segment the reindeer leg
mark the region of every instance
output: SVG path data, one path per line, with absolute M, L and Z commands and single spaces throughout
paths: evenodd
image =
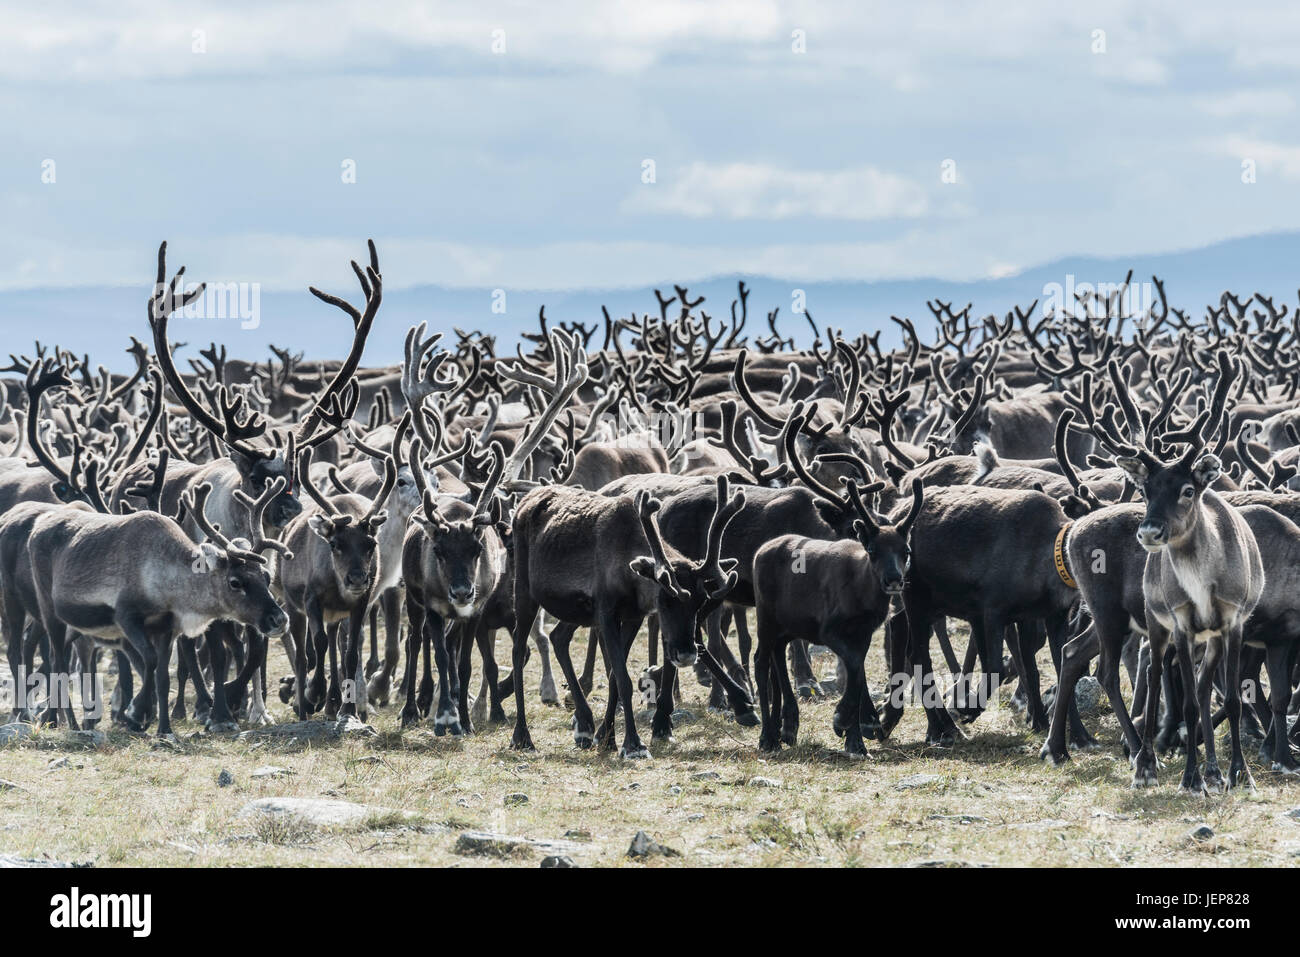
M 602 634 L 614 635 L 613 639 L 606 642 L 607 656 L 606 661 L 611 664 L 612 677 L 624 712 L 625 729 L 623 743 L 619 753 L 624 761 L 649 758 L 649 751 L 640 740 L 635 721 L 635 709 L 633 699 L 633 686 L 627 667 L 628 654 L 643 621 L 643 616 L 635 614 L 620 622 L 616 613 L 610 608 L 602 616 Z
M 1203 774 L 1204 788 L 1207 792 L 1223 792 L 1228 786 L 1218 765 L 1215 739 L 1211 714 L 1213 685 L 1220 658 L 1223 654 L 1225 638 L 1221 635 L 1218 640 L 1212 639 L 1206 644 L 1199 675 L 1197 676 L 1196 693 L 1200 724 L 1203 733 L 1206 756 L 1205 770 Z M 1191 730 L 1189 727 L 1189 751 L 1195 752 Z M 1236 695 L 1239 704 L 1239 673 L 1234 669 L 1233 674 L 1238 680 Z M 1225 694 L 1233 696 L 1233 689 L 1228 688 Z
M 844 640 L 837 634 L 822 634 L 822 643 L 833 650 L 843 660 L 847 660 L 844 693 L 833 717 L 833 728 L 844 737 L 844 753 L 853 759 L 865 759 L 867 754 L 863 739 L 862 728 L 861 703 L 865 696 L 866 685 L 864 667 L 866 649 L 859 646 L 855 648 L 852 640 Z
M 1225 706 L 1227 710 L 1230 732 L 1231 755 L 1227 786 L 1231 788 L 1241 786 L 1249 790 L 1254 790 L 1254 782 L 1244 760 L 1241 745 L 1241 716 L 1242 712 L 1240 666 L 1242 643 L 1241 627 L 1237 626 L 1229 630 L 1225 644 L 1225 667 L 1226 671 Z
M 948 669 L 953 676 L 958 676 L 964 673 L 956 658 L 947 627 L 947 618 L 941 617 L 936 619 L 933 625 L 933 632 L 938 641 Z M 970 671 L 973 666 L 973 649 L 968 646 L 968 652 L 971 658 L 965 670 Z
M 1197 725 L 1200 708 L 1193 655 L 1189 637 L 1181 628 L 1176 627 L 1172 636 L 1183 686 L 1183 709 L 1184 721 L 1187 731 L 1187 742 L 1185 768 L 1179 790 L 1198 795 L 1206 790 L 1206 782 L 1202 777 L 1198 767 L 1199 750 L 1196 741 Z M 1207 708 L 1206 715 L 1207 725 L 1209 716 Z M 1212 672 L 1206 672 L 1212 679 Z
M 434 657 L 434 645 L 433 632 L 430 626 L 430 620 L 433 616 L 426 608 L 425 628 L 421 638 L 423 649 L 423 674 L 418 688 L 417 701 L 421 716 L 428 716 L 433 706 L 433 702 L 436 686 L 432 672 Z
M 231 715 L 227 701 L 225 684 L 227 639 L 234 640 L 234 628 L 229 622 L 216 622 L 208 629 L 206 641 L 210 654 L 213 676 L 212 706 L 205 727 L 207 731 L 215 733 L 238 731 L 238 725 Z M 202 680 L 201 675 L 195 674 L 196 689 Z
M 524 692 L 523 673 L 528 651 L 528 636 L 535 618 L 539 612 L 539 606 L 528 593 L 527 582 L 521 577 L 518 563 L 516 569 L 515 606 L 516 618 L 512 641 L 512 673 L 515 678 L 513 690 L 516 707 L 516 721 L 511 744 L 512 749 L 531 751 L 535 750 L 527 724 Z
M 370 639 L 370 653 L 366 662 L 365 677 L 367 681 L 380 669 L 380 660 L 378 651 L 379 639 L 378 632 L 379 604 L 375 603 L 370 609 L 368 615 L 368 620 Z
M 594 685 L 594 664 L 598 645 L 600 645 L 602 639 L 597 634 L 596 625 L 588 629 L 586 659 L 583 672 L 579 679 L 579 684 L 584 694 L 590 694 Z M 608 661 L 606 660 L 606 669 L 608 672 Z
M 754 712 L 752 700 L 749 696 L 748 691 L 732 678 L 704 644 L 699 642 L 697 637 L 697 653 L 714 679 L 715 685 L 721 686 L 726 695 L 737 723 L 744 727 L 754 727 L 759 723 L 757 714 Z
M 772 668 L 781 700 L 780 742 L 792 747 L 797 744 L 799 721 L 799 698 L 791 681 L 787 665 L 787 655 L 783 653 L 779 656 L 773 655 Z M 794 639 L 788 643 L 792 645 L 800 640 Z
M 489 706 L 487 721 L 494 723 L 504 722 L 507 718 L 502 706 L 503 697 L 499 687 L 499 669 L 495 658 L 496 630 L 484 624 L 481 628 L 480 649 L 484 672 L 484 681 L 486 697 Z
M 325 702 L 325 714 L 327 718 L 333 719 L 339 716 L 342 703 L 339 663 L 340 651 L 340 642 L 344 640 L 341 622 L 336 622 L 329 627 L 328 634 L 328 689 Z
M 570 689 L 574 709 L 573 726 L 575 744 L 580 748 L 590 748 L 594 741 L 595 729 L 594 718 L 587 698 L 576 675 L 571 657 L 571 642 L 578 626 L 565 622 L 558 622 L 551 632 L 550 639 L 563 676 Z
M 652 668 L 658 664 L 658 657 L 660 641 L 659 614 L 651 612 L 647 617 L 648 649 L 648 665 Z
M 122 719 L 124 724 L 133 732 L 142 733 L 148 728 L 149 714 L 155 693 L 157 662 L 157 652 L 154 642 L 149 636 L 137 615 L 128 614 L 118 616 L 118 624 L 126 638 L 123 650 L 142 674 L 141 687 L 124 709 Z M 161 728 L 161 716 L 167 713 L 167 703 L 164 699 L 158 709 Z
M 1036 660 L 1036 652 L 1041 646 L 1041 631 L 1037 621 L 1022 621 L 1016 623 L 1012 646 L 1014 650 L 1013 658 L 1020 676 L 1020 688 L 1025 700 L 1025 716 L 1033 732 L 1047 731 L 1048 723 L 1040 691 L 1040 677 Z
M 468 696 L 468 690 L 472 675 L 472 654 L 476 645 L 474 639 L 479 627 L 479 619 L 462 623 L 458 640 L 457 700 L 462 728 L 465 734 L 475 733 L 475 726 L 472 720 Z
M 1284 643 L 1279 641 L 1268 646 L 1266 650 L 1266 664 L 1270 686 L 1270 696 L 1269 701 L 1272 713 L 1272 720 L 1268 734 L 1261 748 L 1260 755 L 1262 760 L 1272 760 L 1271 770 L 1287 775 L 1300 775 L 1300 767 L 1292 753 L 1287 734 L 1286 711 L 1290 696 L 1290 664 L 1297 645 L 1294 641 Z
M 542 676 L 539 690 L 542 703 L 548 705 L 559 705 L 559 700 L 551 663 L 551 643 L 542 626 L 543 613 L 539 612 L 532 629 L 533 640 L 539 652 L 542 670 Z
M 340 686 L 340 705 L 338 714 L 341 718 L 354 717 L 364 720 L 364 705 L 358 701 L 364 693 L 365 683 L 362 671 L 361 652 L 365 637 L 365 627 L 368 614 L 367 606 L 359 603 L 352 611 L 345 627 L 340 626 L 337 641 L 345 643 L 342 650 L 342 666 Z
M 29 716 L 26 699 L 27 673 L 23 663 L 24 628 L 27 617 L 21 606 L 17 595 L 12 588 L 5 588 L 3 594 L 3 606 L 0 621 L 3 625 L 7 659 L 13 684 L 13 700 L 11 710 L 11 722 L 26 720 Z
M 435 612 L 426 609 L 426 630 L 429 636 L 427 640 L 431 643 L 438 670 L 437 692 L 437 705 L 434 728 L 435 735 L 442 736 L 449 732 L 455 736 L 460 736 L 463 732 L 459 722 L 459 716 L 452 702 L 452 678 L 447 636 L 448 628 L 443 618 Z
M 192 671 L 197 671 L 197 663 L 191 665 L 190 661 L 195 659 L 194 648 L 194 640 L 182 635 L 175 643 L 177 658 L 176 672 L 177 676 L 177 694 L 171 715 L 172 721 L 181 721 L 186 720 L 187 716 L 185 701 L 185 690 L 187 682 Z M 196 701 L 196 712 L 198 706 Z
M 753 698 L 753 684 L 750 678 L 751 672 L 751 660 L 753 649 L 753 640 L 749 629 L 746 606 L 735 603 L 732 607 L 733 613 L 733 622 L 735 627 L 741 668 L 746 676 L 746 682 Z
M 408 623 L 404 686 L 405 690 L 405 704 L 401 713 L 401 727 L 405 728 L 419 721 L 421 716 L 416 700 L 416 670 L 424 631 L 425 617 L 424 608 L 412 589 L 408 588 L 406 596 Z
M 905 670 L 906 650 L 913 630 L 923 628 L 926 642 L 931 625 L 928 616 L 923 624 L 917 624 L 917 617 L 924 613 L 918 604 L 908 602 L 905 592 L 905 609 L 894 613 L 888 619 L 886 627 L 886 643 L 889 672 L 886 698 L 881 716 L 880 741 L 886 740 L 903 715 L 903 695 L 909 679 Z
M 672 741 L 674 698 L 674 687 L 678 673 L 675 665 L 666 658 L 661 669 L 647 668 L 639 684 L 649 681 L 649 687 L 653 689 L 654 701 L 654 716 L 652 722 L 652 739 L 657 740 Z
M 757 686 L 761 725 L 758 747 L 761 752 L 772 753 L 779 751 L 781 746 L 779 726 L 774 717 L 772 697 L 775 684 L 773 656 L 785 657 L 784 643 L 775 623 L 770 621 L 760 605 L 756 613 L 757 644 L 754 662 L 754 679 Z
M 794 671 L 795 685 L 800 696 L 804 698 L 820 697 L 823 693 L 813 673 L 808 642 L 795 639 L 789 645 L 789 659 Z
M 379 605 L 383 612 L 385 631 L 385 650 L 380 669 L 370 679 L 368 690 L 368 697 L 376 702 L 376 706 L 388 706 L 391 680 L 397 668 L 400 658 L 401 624 L 401 589 L 397 587 L 386 589 L 380 598 Z
M 158 736 L 160 740 L 176 741 L 176 737 L 173 733 L 167 708 L 169 675 L 172 639 L 170 634 L 162 634 L 156 640 L 154 685 L 158 709 Z M 201 674 L 195 674 L 196 685 L 201 681 Z

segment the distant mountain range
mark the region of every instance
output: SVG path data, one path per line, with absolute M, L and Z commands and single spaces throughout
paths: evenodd
M 820 327 L 833 326 L 851 334 L 885 328 L 885 341 L 893 341 L 896 329 L 889 315 L 910 316 L 926 331 L 932 319 L 924 301 L 937 297 L 959 308 L 972 301 L 975 315 L 1004 314 L 1012 306 L 1067 293 L 1071 285 L 1121 282 L 1130 267 L 1133 271 L 1138 306 L 1145 307 L 1153 274 L 1164 280 L 1171 303 L 1198 316 L 1228 288 L 1243 294 L 1259 290 L 1281 302 L 1294 303 L 1300 278 L 1300 231 L 1246 237 L 1188 251 L 1126 257 L 1071 257 L 1025 270 L 1013 276 L 962 282 L 931 280 L 801 282 L 765 276 L 728 276 L 686 281 L 691 296 L 705 295 L 704 312 L 726 320 L 740 278 L 750 287 L 748 330 L 767 335 L 767 311 L 779 307 L 779 332 L 806 344 L 812 333 L 805 317 L 792 312 L 796 290 L 802 290 L 808 309 Z M 550 291 L 506 290 L 503 305 L 491 289 L 452 289 L 428 285 L 387 292 L 364 358 L 367 366 L 401 362 L 404 331 L 423 319 L 435 330 L 478 329 L 495 334 L 508 352 L 520 331 L 536 331 L 538 308 L 545 304 L 547 319 L 600 324 L 602 304 L 615 316 L 659 311 L 650 285 L 640 289 Z M 57 342 L 117 371 L 132 366 L 124 351 L 131 335 L 147 340 L 146 286 L 30 289 L 0 292 L 0 355 L 31 352 L 32 341 Z M 259 359 L 268 355 L 268 344 L 291 345 L 311 357 L 341 355 L 350 341 L 350 324 L 344 315 L 303 292 L 262 292 L 257 328 L 242 328 L 239 318 L 174 319 L 173 338 L 190 343 L 178 356 L 193 356 L 212 339 L 226 344 L 232 356 Z M 672 277 L 657 286 L 666 293 L 688 277 Z M 355 288 L 341 291 L 350 298 L 360 295 Z

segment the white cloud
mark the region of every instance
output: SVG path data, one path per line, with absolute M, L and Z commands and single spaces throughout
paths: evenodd
M 1294 112 L 1296 105 L 1295 100 L 1291 94 L 1283 90 L 1265 89 L 1245 89 L 1226 94 L 1201 98 L 1196 101 L 1197 107 L 1209 115 L 1224 118 L 1247 115 L 1268 116 L 1281 116 Z
M 867 166 L 831 171 L 784 170 L 767 164 L 738 162 L 718 164 L 695 161 L 679 172 L 660 167 L 657 183 L 640 185 L 622 204 L 623 212 L 643 212 L 684 215 L 693 218 L 754 219 L 779 220 L 801 217 L 866 221 L 918 217 L 926 213 L 929 205 L 925 191 L 918 185 L 902 177 Z
M 1212 144 L 1212 149 L 1220 154 L 1239 160 L 1254 160 L 1260 172 L 1267 173 L 1277 172 L 1286 181 L 1300 181 L 1300 146 L 1291 146 L 1262 139 L 1232 134 L 1219 143 Z

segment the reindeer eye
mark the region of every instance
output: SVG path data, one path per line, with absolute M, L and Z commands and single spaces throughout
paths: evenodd
M 244 587 L 243 582 L 239 579 L 233 577 L 229 579 L 229 586 L 232 591 L 238 592 L 243 591 Z
M 1190 484 L 1184 486 L 1181 492 L 1181 497 L 1184 499 L 1191 499 L 1195 494 L 1195 488 Z

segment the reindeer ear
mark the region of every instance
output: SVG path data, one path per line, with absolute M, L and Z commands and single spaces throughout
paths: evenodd
M 1192 472 L 1193 480 L 1202 488 L 1206 488 L 1213 484 L 1220 476 L 1222 472 L 1222 464 L 1219 458 L 1212 453 L 1201 456 L 1194 465 Z
M 844 515 L 837 506 L 818 497 L 815 501 L 815 507 L 823 520 L 834 528 Z
M 388 510 L 382 509 L 369 519 L 369 523 L 371 530 L 376 529 L 383 525 L 388 520 Z
M 335 529 L 334 524 L 330 519 L 321 514 L 317 513 L 310 516 L 308 520 L 308 524 L 312 532 L 325 541 L 329 542 Z
M 1115 462 L 1133 484 L 1140 487 L 1144 484 L 1149 476 L 1148 468 L 1138 457 L 1117 457 Z
M 655 568 L 653 557 L 647 556 L 639 556 L 629 561 L 629 568 L 636 574 L 651 581 L 655 581 L 654 567 Z
M 738 574 L 733 570 L 727 572 L 725 579 L 718 585 L 708 589 L 708 597 L 712 600 L 716 600 L 727 594 L 735 587 L 738 582 Z
M 231 448 L 227 450 L 227 454 L 231 461 L 235 464 L 242 476 L 246 477 L 250 476 L 254 465 L 254 461 L 250 457 L 236 449 Z
M 222 554 L 221 550 L 210 542 L 203 542 L 198 545 L 193 557 L 192 570 L 197 574 L 209 573 L 215 571 L 219 565 Z

